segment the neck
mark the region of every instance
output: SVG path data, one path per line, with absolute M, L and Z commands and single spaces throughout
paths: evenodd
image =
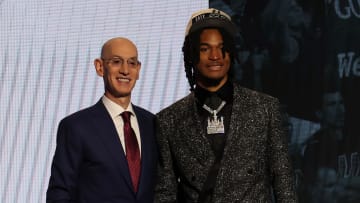
M 105 96 L 109 98 L 112 101 L 117 104 L 121 106 L 122 108 L 127 109 L 130 103 L 130 98 L 131 98 L 130 96 L 120 97 L 115 97 L 111 95 L 105 93 Z
M 216 80 L 211 81 L 207 81 L 199 80 L 197 81 L 197 85 L 198 85 L 204 89 L 210 92 L 215 92 L 219 90 L 222 86 L 224 86 L 227 81 L 227 77 L 226 79 L 219 81 L 214 81 Z

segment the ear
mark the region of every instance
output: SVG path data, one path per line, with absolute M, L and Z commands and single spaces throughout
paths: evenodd
M 139 61 L 138 67 L 138 71 L 136 79 L 137 81 L 139 78 L 141 67 L 141 63 Z
M 104 75 L 104 70 L 103 61 L 99 58 L 98 58 L 94 60 L 94 64 L 96 71 L 97 75 L 101 77 L 105 76 Z

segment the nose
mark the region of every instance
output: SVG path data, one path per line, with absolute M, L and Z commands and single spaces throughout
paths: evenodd
M 120 73 L 126 75 L 130 74 L 129 73 L 129 68 L 127 63 L 126 62 L 122 64 L 121 63 L 119 70 Z
M 210 52 L 209 59 L 212 60 L 218 60 L 221 56 L 222 54 L 221 49 L 213 48 L 212 48 Z

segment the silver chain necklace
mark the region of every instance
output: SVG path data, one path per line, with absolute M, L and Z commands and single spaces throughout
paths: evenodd
M 211 114 L 212 114 L 212 118 L 208 118 L 207 127 L 207 132 L 208 134 L 212 134 L 225 133 L 223 118 L 223 117 L 218 118 L 217 115 L 217 113 L 221 111 L 221 109 L 225 106 L 226 102 L 224 101 L 222 101 L 222 102 L 216 110 L 211 109 L 210 107 L 205 104 L 202 107 Z

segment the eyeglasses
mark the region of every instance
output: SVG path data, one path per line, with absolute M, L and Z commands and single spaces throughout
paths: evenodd
M 124 65 L 125 61 L 125 59 L 124 59 L 120 57 L 112 57 L 114 58 L 107 59 L 101 58 L 102 60 L 106 62 L 112 67 L 120 68 L 120 67 Z M 130 59 L 126 59 L 126 62 L 129 68 L 135 68 L 140 64 L 142 63 L 135 58 L 128 58 Z

